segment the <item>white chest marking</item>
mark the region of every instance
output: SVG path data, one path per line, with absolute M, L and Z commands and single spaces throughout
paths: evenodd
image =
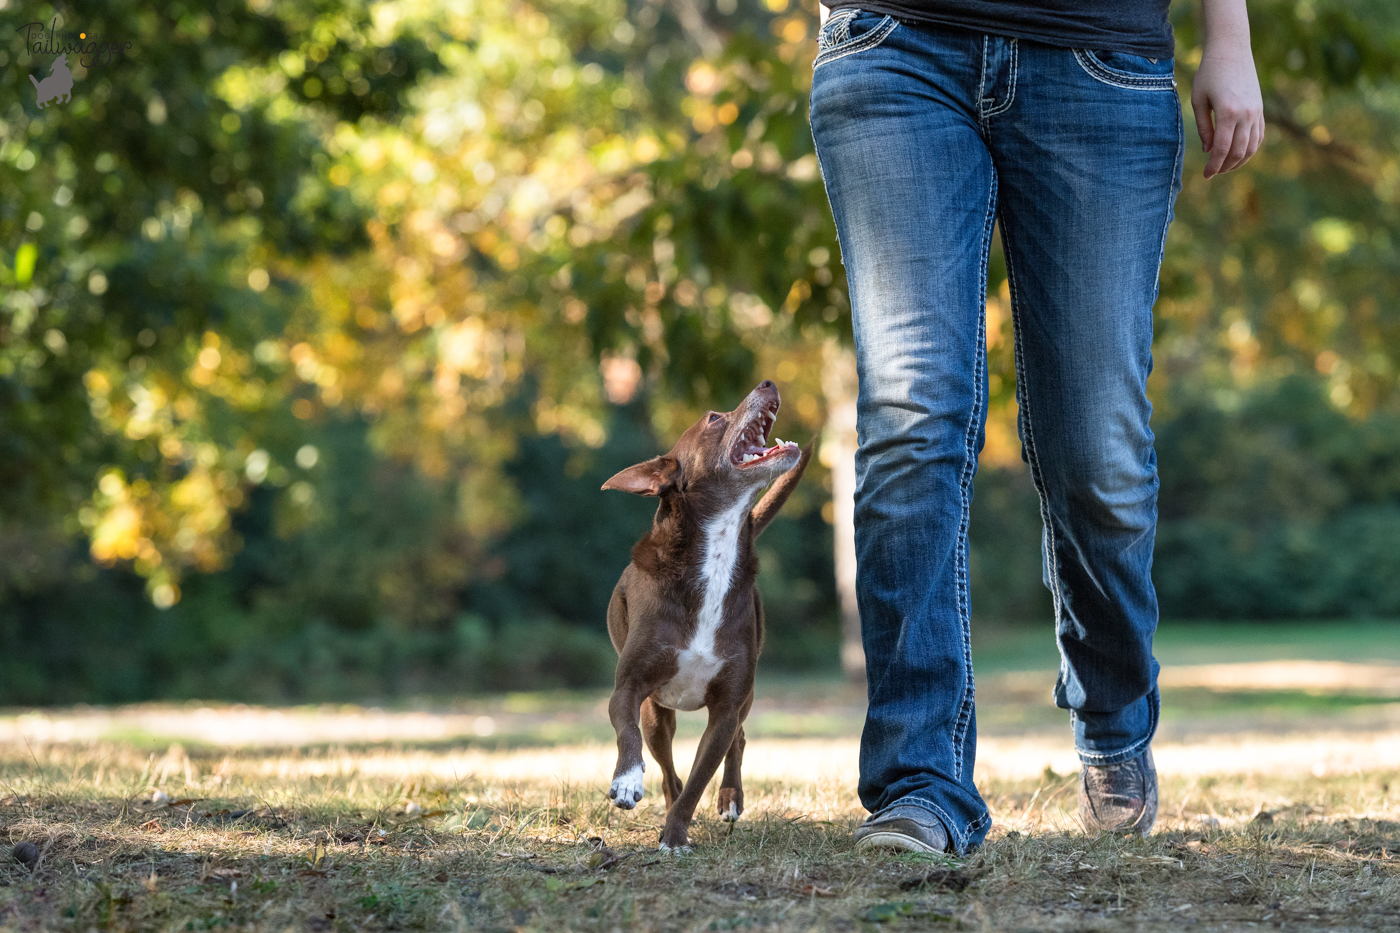
M 678 673 L 655 693 L 657 700 L 664 707 L 693 712 L 703 706 L 707 687 L 724 665 L 725 659 L 717 654 L 715 641 L 717 632 L 724 619 L 724 603 L 731 587 L 739 550 L 740 537 L 752 503 L 747 495 L 714 517 L 705 530 L 705 548 L 700 577 L 703 594 L 695 631 L 689 643 L 677 652 Z

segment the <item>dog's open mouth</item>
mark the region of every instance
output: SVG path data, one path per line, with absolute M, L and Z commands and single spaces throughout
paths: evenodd
M 773 437 L 773 447 L 768 447 L 765 440 L 774 423 L 778 404 L 774 403 L 773 407 L 760 412 L 744 430 L 735 442 L 731 455 L 732 463 L 741 468 L 753 466 L 779 456 L 790 450 L 797 450 L 799 444 Z

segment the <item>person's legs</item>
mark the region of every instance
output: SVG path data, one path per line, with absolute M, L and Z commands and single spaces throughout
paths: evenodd
M 996 174 L 979 130 L 977 88 L 982 65 L 982 40 L 972 33 L 916 28 L 876 15 L 836 11 L 822 33 L 812 86 L 811 123 L 849 280 L 859 380 L 856 522 L 857 588 L 868 674 L 869 708 L 861 747 L 859 796 L 869 811 L 935 814 L 959 853 L 979 845 L 989 826 L 988 812 L 972 781 L 975 747 L 974 692 L 970 657 L 967 524 L 977 455 L 981 447 L 986 395 L 984 312 L 986 264 L 996 204 Z
M 1146 393 L 1159 267 L 1181 173 L 1182 127 L 1170 62 L 1113 53 L 1093 54 L 1020 41 L 1014 55 L 1014 102 L 983 126 L 1000 177 L 1000 224 L 1010 276 L 1023 450 L 1041 498 L 1045 581 L 1052 593 L 1062 662 L 1054 700 L 1071 712 L 1076 748 L 1085 766 L 1121 765 L 1143 757 L 1154 734 L 1158 718 L 1157 665 L 1150 650 L 1158 616 L 1150 570 L 1157 511 L 1157 471 Z

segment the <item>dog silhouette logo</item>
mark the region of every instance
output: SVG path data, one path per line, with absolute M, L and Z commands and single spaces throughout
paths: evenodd
M 70 101 L 74 79 L 67 63 L 65 54 L 59 54 L 54 62 L 50 75 L 41 81 L 35 79 L 33 75 L 28 76 L 36 89 L 36 103 L 40 108 L 44 108 L 61 97 L 64 103 Z

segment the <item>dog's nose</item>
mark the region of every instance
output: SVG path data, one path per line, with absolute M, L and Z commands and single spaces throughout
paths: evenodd
M 770 389 L 775 388 L 775 384 L 770 380 L 764 380 L 758 385 L 757 389 Z

